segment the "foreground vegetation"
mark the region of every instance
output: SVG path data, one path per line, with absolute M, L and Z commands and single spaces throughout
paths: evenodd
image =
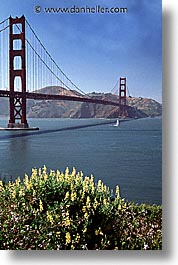
M 68 250 L 66 249 L 77 250 L 81 249 L 86 250 L 97 250 L 107 249 L 124 250 L 128 249 L 132 250 L 141 249 L 149 250 L 162 248 L 162 207 L 154 205 L 150 206 L 145 204 L 139 205 L 127 202 L 120 197 L 119 187 L 113 192 L 99 180 L 97 184 L 94 181 L 94 176 L 84 177 L 82 172 L 76 172 L 75 167 L 71 173 L 67 167 L 64 173 L 50 170 L 49 174 L 45 166 L 41 169 L 32 169 L 32 174 L 29 178 L 26 174 L 23 180 L 17 179 L 13 182 L 5 183 L 0 180 L 0 249 L 22 250 L 25 249 L 43 250 L 47 249 Z

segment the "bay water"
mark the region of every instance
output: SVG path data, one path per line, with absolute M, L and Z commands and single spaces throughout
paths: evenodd
M 122 122 L 119 127 L 108 124 L 108 120 L 104 119 L 28 119 L 30 126 L 36 126 L 41 129 L 38 131 L 28 131 L 24 132 L 18 131 L 0 131 L 0 179 L 13 180 L 19 176 L 22 178 L 26 172 L 30 176 L 32 168 L 38 168 L 46 165 L 48 169 L 64 171 L 67 166 L 72 170 L 73 166 L 78 171 L 83 171 L 84 175 L 94 175 L 96 183 L 100 179 L 113 190 L 119 184 L 121 191 L 121 196 L 129 200 L 137 203 L 162 204 L 162 118 L 147 118 Z M 6 127 L 8 122 L 7 118 L 0 118 L 0 127 Z

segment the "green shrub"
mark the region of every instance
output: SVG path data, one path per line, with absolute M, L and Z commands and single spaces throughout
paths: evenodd
M 162 234 L 161 230 L 162 220 L 162 206 L 137 205 L 126 201 L 120 197 L 119 187 L 117 186 L 114 194 L 100 179 L 98 183 L 94 183 L 94 176 L 84 177 L 82 172 L 76 172 L 75 167 L 70 174 L 68 167 L 63 174 L 59 171 L 51 171 L 48 173 L 45 166 L 41 169 L 32 169 L 32 173 L 30 179 L 26 174 L 23 180 L 17 179 L 14 182 L 4 183 L 0 180 L 0 249 L 40 249 L 47 250 L 58 249 L 70 250 L 85 249 L 161 249 L 162 245 Z

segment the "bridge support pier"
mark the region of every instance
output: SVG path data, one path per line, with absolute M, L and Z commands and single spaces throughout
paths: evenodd
M 26 72 L 25 51 L 25 17 L 23 16 L 19 18 L 15 18 L 9 17 L 9 25 L 10 30 L 9 35 L 9 78 L 10 90 L 9 99 L 10 113 L 10 117 L 8 125 L 8 128 L 21 128 L 23 129 L 28 128 L 28 125 L 26 117 L 26 95 L 25 97 L 26 89 Z M 17 89 L 20 89 L 22 93 L 21 97 L 17 96 L 15 92 L 17 88 L 16 86 L 17 82 L 16 83 L 16 78 L 18 78 L 20 82 L 20 87 Z M 15 57 L 18 57 L 19 62 L 18 66 L 15 65 Z

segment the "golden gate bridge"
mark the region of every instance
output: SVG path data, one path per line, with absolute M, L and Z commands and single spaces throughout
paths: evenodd
M 10 17 L 1 22 L 0 23 L 0 92 L 0 97 L 9 97 L 9 118 L 8 129 L 18 128 L 25 129 L 29 127 L 26 116 L 26 105 L 27 99 L 44 100 L 54 100 L 73 101 L 93 103 L 106 105 L 117 106 L 118 108 L 118 118 L 122 117 L 126 117 L 126 77 L 121 77 L 117 83 L 118 95 L 118 102 L 99 99 L 89 95 L 82 90 L 65 74 L 52 57 L 42 43 L 26 18 L 23 16 L 14 18 Z M 58 94 L 53 93 L 53 87 L 57 86 L 61 88 Z M 51 92 L 44 93 L 43 88 L 51 86 Z

